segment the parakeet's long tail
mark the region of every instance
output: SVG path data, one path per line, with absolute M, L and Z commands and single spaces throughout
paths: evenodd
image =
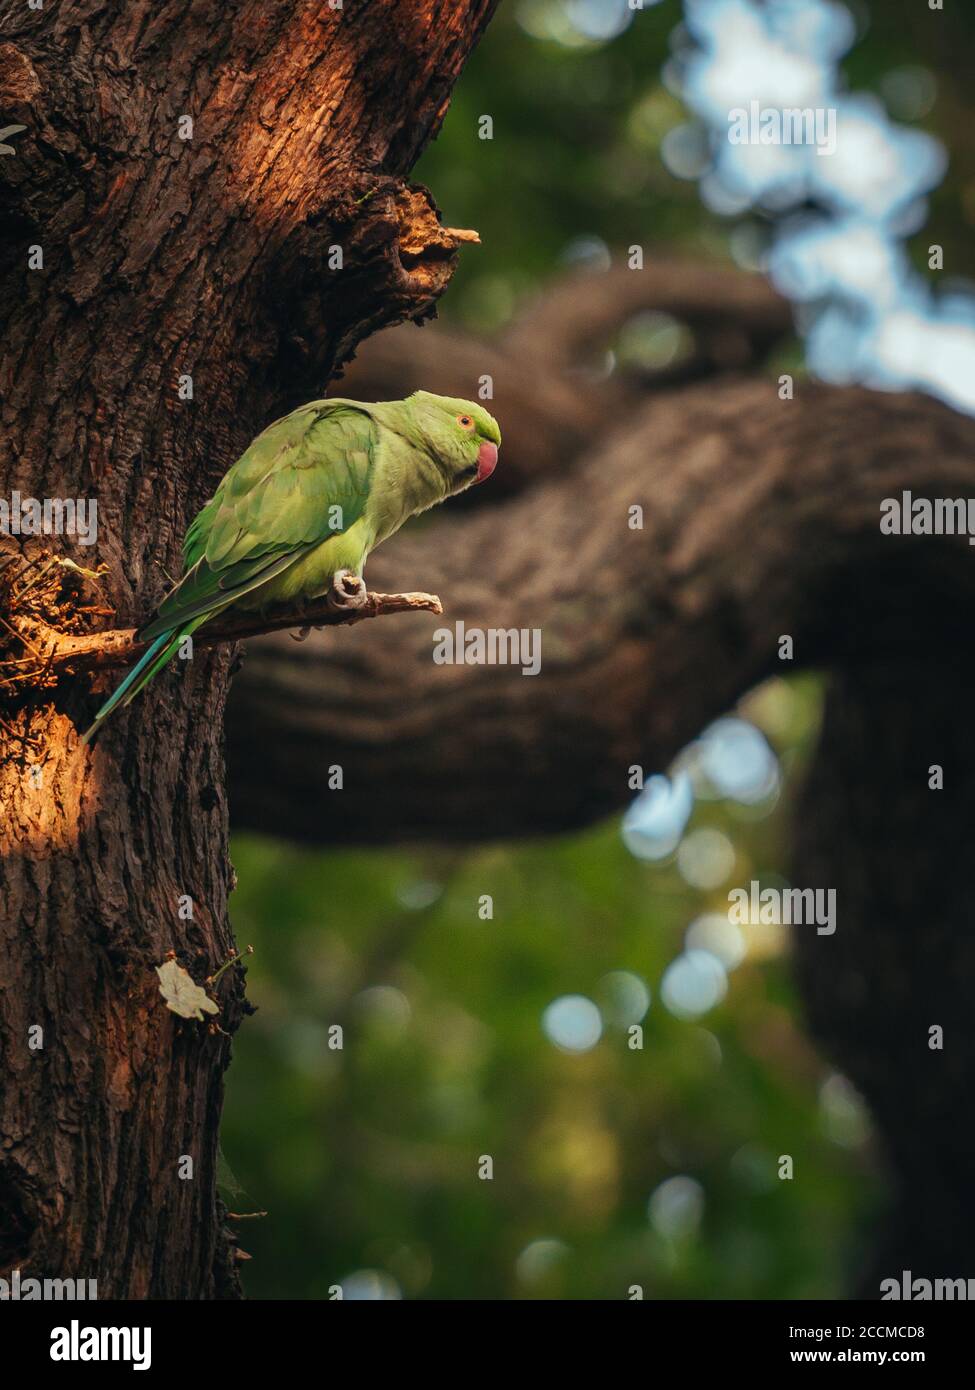
M 152 641 L 150 646 L 109 699 L 99 710 L 93 723 L 81 738 L 87 743 L 113 711 L 130 703 L 171 659 L 182 641 L 203 624 L 221 613 L 228 607 L 281 573 L 321 542 L 317 539 L 280 554 L 261 554 L 250 564 L 238 565 L 234 573 L 212 570 L 202 557 L 194 563 L 162 603 L 156 616 L 139 630 L 138 639 Z
M 82 736 L 82 743 L 89 742 L 107 718 L 118 708 L 126 706 L 155 676 L 169 661 L 175 653 L 181 642 L 213 614 L 207 613 L 166 631 L 156 638 L 116 690 L 99 710 L 92 724 Z

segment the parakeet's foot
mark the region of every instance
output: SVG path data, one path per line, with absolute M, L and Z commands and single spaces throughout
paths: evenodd
M 327 599 L 329 607 L 337 611 L 348 611 L 360 608 L 366 603 L 367 593 L 365 582 L 360 576 L 347 569 L 341 569 L 332 576 L 331 586 Z
M 297 632 L 293 632 L 290 634 L 293 640 L 301 642 L 305 641 L 309 636 L 311 632 L 311 626 L 306 625 L 300 628 Z

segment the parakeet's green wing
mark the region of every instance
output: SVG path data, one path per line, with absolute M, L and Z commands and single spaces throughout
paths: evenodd
M 183 546 L 188 573 L 162 603 L 155 618 L 138 634 L 145 641 L 195 618 L 214 612 L 273 578 L 319 543 L 348 529 L 361 516 L 369 494 L 379 430 L 366 408 L 360 409 L 346 402 L 321 401 L 307 405 L 269 426 L 230 469 L 214 495 L 191 524 Z

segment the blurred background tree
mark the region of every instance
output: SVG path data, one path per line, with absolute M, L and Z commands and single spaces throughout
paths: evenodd
M 319 852 L 241 833 L 233 841 L 239 885 L 232 905 L 238 941 L 254 944 L 247 994 L 258 1011 L 237 1038 L 223 1129 L 228 1205 L 269 1214 L 240 1226 L 251 1296 L 325 1297 L 340 1282 L 346 1297 L 622 1298 L 635 1283 L 650 1297 L 840 1297 L 862 1257 L 862 1231 L 884 1202 L 886 1181 L 865 1110 L 853 1087 L 813 1050 L 803 1031 L 782 928 L 732 928 L 726 914 L 730 886 L 785 881 L 788 816 L 820 724 L 821 685 L 811 676 L 768 681 L 687 750 L 666 780 L 651 780 L 626 818 L 557 839 L 460 849 Z M 736 201 L 707 186 L 707 132 L 681 98 L 681 66 L 694 43 L 677 0 L 632 9 L 622 0 L 511 0 L 498 15 L 459 83 L 442 133 L 418 166 L 451 225 L 477 227 L 484 245 L 467 253 L 440 310 L 444 321 L 474 335 L 492 335 L 554 277 L 580 264 L 598 273 L 632 244 L 664 246 L 684 256 L 766 269 L 783 212 L 775 198 Z M 971 16 L 954 16 L 950 32 L 923 5 L 856 5 L 843 8 L 855 37 L 842 69 L 851 89 L 874 94 L 894 118 L 935 135 L 952 154 L 947 175 L 890 226 L 921 270 L 936 239 L 954 276 L 966 273 L 975 207 L 975 171 L 959 32 L 970 38 Z M 637 314 L 583 366 L 589 377 L 669 367 L 687 347 L 676 320 Z M 801 370 L 802 345 L 784 341 L 766 370 Z M 846 264 L 853 283 L 874 265 L 872 248 Z M 824 320 L 820 301 L 799 315 L 805 333 Z M 493 1157 L 493 1181 L 478 1180 L 479 1155 Z M 780 1181 L 779 1155 L 792 1155 L 796 1177 Z M 492 116 L 493 140 L 478 139 L 481 116 Z M 482 894 L 493 897 L 493 918 L 478 916 Z

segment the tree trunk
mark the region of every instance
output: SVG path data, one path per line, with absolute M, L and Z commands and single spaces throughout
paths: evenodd
M 4 576 L 51 548 L 85 566 L 107 565 L 98 589 L 68 571 L 45 618 L 82 631 L 98 618 L 80 610 L 101 603 L 123 627 L 147 616 L 177 570 L 185 523 L 254 434 L 297 401 L 319 395 L 362 336 L 389 322 L 427 316 L 451 274 L 458 239 L 441 226 L 430 195 L 402 180 L 443 117 L 450 90 L 497 0 L 307 0 L 107 5 L 95 0 L 33 12 L 20 0 L 0 3 L 0 110 L 28 129 L 0 164 L 0 302 L 5 306 L 0 364 L 2 492 L 40 499 L 97 498 L 98 545 L 13 537 Z M 70 688 L 6 687 L 0 727 L 2 833 L 0 951 L 0 1271 L 98 1279 L 99 1296 L 207 1298 L 238 1293 L 233 1235 L 223 1226 L 216 1191 L 217 1132 L 231 1036 L 244 1011 L 242 973 L 234 966 L 214 985 L 219 1028 L 179 1019 L 163 1005 L 154 968 L 171 952 L 199 983 L 232 953 L 227 901 L 231 887 L 221 734 L 230 652 L 199 652 L 107 728 L 93 750 L 77 741 L 98 700 L 84 680 Z
M 975 1254 L 975 1119 L 975 1035 L 971 1023 L 975 952 L 971 895 L 971 829 L 975 815 L 975 738 L 971 718 L 975 680 L 964 624 L 951 629 L 952 598 L 947 587 L 941 622 L 907 590 L 897 594 L 902 640 L 895 651 L 876 642 L 877 625 L 864 625 L 861 659 L 835 678 L 827 700 L 821 742 L 797 816 L 795 882 L 828 884 L 837 891 L 838 928 L 831 939 L 797 931 L 799 977 L 814 1037 L 864 1095 L 881 1135 L 894 1198 L 875 1244 L 853 1272 L 860 1297 L 880 1298 L 882 1281 L 907 1271 L 928 1279 L 967 1277 Z M 943 770 L 943 790 L 931 786 L 935 766 Z

